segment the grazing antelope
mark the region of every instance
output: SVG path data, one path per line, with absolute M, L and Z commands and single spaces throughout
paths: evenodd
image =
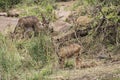
M 22 28 L 23 29 L 23 33 L 22 33 L 25 38 L 25 35 L 30 31 L 39 32 L 39 30 L 43 29 L 42 23 L 40 23 L 38 18 L 34 16 L 26 16 L 28 17 L 23 17 L 19 19 L 16 27 L 15 26 L 14 34 L 16 34 L 16 29 L 18 28 Z
M 67 46 L 63 47 L 59 49 L 59 52 L 57 52 L 57 55 L 59 59 L 58 60 L 59 65 L 60 63 L 60 68 L 64 68 L 65 59 L 70 58 L 74 56 L 76 60 L 75 63 L 76 61 L 76 68 L 80 68 L 80 61 L 82 60 L 79 59 L 80 57 L 81 46 L 77 44 L 73 43 L 74 44 L 70 44 Z

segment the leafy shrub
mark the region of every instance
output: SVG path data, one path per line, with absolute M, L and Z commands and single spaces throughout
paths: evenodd
M 21 0 L 0 0 L 0 9 L 7 10 L 10 8 L 15 7 L 13 6 L 21 2 Z
M 119 0 L 79 0 L 80 3 L 77 4 L 81 5 L 79 4 L 84 5 L 82 4 L 87 5 L 100 5 L 98 4 L 107 5 L 108 6 L 112 4 L 117 6 L 118 4 L 119 6 L 120 2 Z
M 23 10 L 24 8 L 24 10 L 20 15 L 21 17 L 26 16 L 31 16 L 32 15 L 38 17 L 41 21 L 42 19 L 41 13 L 42 15 L 43 13 L 43 17 L 44 16 L 46 20 L 51 21 L 53 21 L 55 18 L 53 6 L 54 2 L 52 1 L 51 3 L 49 0 L 45 0 L 43 1 L 38 5 L 37 5 L 32 2 L 27 1 L 29 2 L 27 2 L 23 1 L 26 3 L 16 5 L 16 8 L 20 9 L 18 10 Z
M 114 51 L 116 47 L 115 46 L 119 47 L 120 45 L 120 30 L 119 26 L 120 28 L 119 21 L 120 23 L 119 12 L 119 8 L 120 0 L 77 0 L 79 1 L 75 4 L 74 4 L 73 8 L 75 11 L 77 7 L 78 12 L 77 10 L 77 16 L 89 16 L 93 18 L 94 19 L 89 26 L 93 27 L 92 28 L 92 29 L 89 34 L 91 35 L 85 37 L 87 38 L 91 37 L 91 40 L 88 41 L 90 42 L 89 44 L 86 40 L 85 41 L 83 37 L 81 41 L 81 42 L 85 47 L 90 49 L 91 48 L 97 45 L 98 44 L 100 44 L 105 47 L 105 48 L 108 52 L 112 52 L 114 48 Z M 87 49 L 89 51 L 88 53 L 92 52 L 91 51 L 95 53 L 99 53 L 101 51 L 98 51 L 96 52 L 95 48 L 90 51 Z M 79 8 L 80 6 L 80 10 Z M 101 8 L 101 12 L 100 10 Z M 103 17 L 104 15 L 104 19 Z M 83 39 L 83 43 L 82 41 Z M 84 44 L 85 43 L 87 44 Z M 102 50 L 102 47 L 101 48 Z

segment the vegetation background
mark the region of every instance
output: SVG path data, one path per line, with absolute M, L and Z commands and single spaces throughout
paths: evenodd
M 13 40 L 13 42 L 10 38 L 0 34 L 0 76 L 1 80 L 49 80 L 48 76 L 56 73 L 57 72 L 55 68 L 54 67 L 57 63 L 57 59 L 51 37 L 50 33 L 47 33 L 47 35 L 44 31 L 40 33 L 38 37 L 32 37 L 31 39 L 25 40 Z M 82 10 L 77 12 L 75 13 L 77 14 L 72 14 L 74 18 L 80 16 L 84 16 L 86 15 L 93 19 L 90 24 L 85 26 L 91 26 L 92 29 L 87 36 L 83 37 L 80 38 L 80 42 L 82 43 L 84 54 L 83 53 L 84 58 L 89 58 L 97 56 L 98 53 L 103 53 L 108 55 L 109 53 L 113 56 L 117 56 L 117 58 L 119 58 L 120 48 L 120 0 L 76 0 L 76 3 L 72 6 L 70 8 L 72 11 L 76 10 L 79 6 L 83 6 Z M 10 9 L 14 9 L 23 10 L 24 12 L 20 14 L 20 17 L 25 16 L 33 15 L 38 17 L 41 21 L 42 20 L 41 13 L 46 15 L 45 16 L 46 20 L 50 21 L 51 22 L 55 21 L 57 19 L 54 10 L 58 7 L 60 7 L 55 4 L 59 1 L 57 0 L 0 0 L 0 12 L 9 11 Z M 67 63 L 66 62 L 66 67 L 70 68 L 72 64 L 73 67 L 74 62 L 72 61 Z M 120 76 L 119 78 L 111 78 L 111 80 L 120 80 Z M 77 25 L 77 29 L 78 28 L 82 27 Z M 117 74 L 120 74 L 120 71 L 118 71 Z M 101 10 L 103 11 L 101 13 L 100 9 Z M 59 73 L 60 69 L 58 69 Z M 100 80 L 104 80 L 106 79 L 102 79 Z M 76 27 L 76 26 L 72 26 L 75 27 Z

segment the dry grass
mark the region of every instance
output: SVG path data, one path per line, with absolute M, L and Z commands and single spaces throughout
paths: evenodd
M 114 64 L 107 66 L 106 65 L 102 65 L 95 67 L 83 69 L 77 70 L 63 70 L 59 71 L 54 74 L 48 77 L 51 78 L 53 80 L 57 80 L 58 77 L 62 78 L 64 80 L 68 79 L 69 80 L 81 80 L 87 78 L 85 79 L 93 80 L 95 77 L 95 80 L 100 78 L 98 77 L 104 74 L 113 74 L 118 72 L 119 69 L 120 71 L 120 64 L 115 64 L 113 65 Z M 120 74 L 119 72 L 118 74 Z

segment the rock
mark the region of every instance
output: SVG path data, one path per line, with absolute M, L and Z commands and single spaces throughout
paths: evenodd
M 89 32 L 90 29 L 91 31 L 91 28 L 86 28 L 88 29 L 80 30 L 75 30 L 77 31 L 73 30 L 70 30 L 65 33 L 63 33 L 53 37 L 53 40 L 57 42 L 62 42 L 72 39 L 72 38 L 81 37 L 87 36 Z
M 68 18 L 71 13 L 71 11 L 60 11 L 60 12 L 56 14 L 58 14 L 57 18 L 64 21 Z
M 56 16 L 57 14 L 56 18 L 60 20 L 66 21 L 66 19 L 70 16 L 72 12 L 70 11 L 68 11 L 64 10 L 65 6 L 61 6 L 63 7 L 59 7 L 61 8 L 57 10 L 55 12 Z
M 59 42 L 63 42 L 69 40 L 74 37 L 74 32 L 76 31 L 72 30 L 70 31 L 66 32 L 68 33 L 61 34 L 57 36 L 52 37 L 52 38 L 56 43 Z
M 5 12 L 0 12 L 0 16 L 7 16 L 7 13 Z
M 76 23 L 78 25 L 84 26 L 88 24 L 93 20 L 87 16 L 81 16 L 77 18 Z
M 72 25 L 66 22 L 59 20 L 55 21 L 57 22 L 50 23 L 49 29 L 50 28 L 52 28 L 54 33 L 57 33 L 58 34 L 62 32 L 67 32 L 72 26 Z
M 99 59 L 108 59 L 109 57 L 109 56 L 104 54 L 100 54 L 96 57 Z
M 16 9 L 11 9 L 13 10 L 9 10 L 7 13 L 7 16 L 10 17 L 19 17 L 19 16 L 21 12 L 20 11 Z
M 0 28 L 0 32 L 4 35 L 8 34 L 8 32 L 13 32 L 15 27 L 17 24 L 18 18 L 5 17 L 1 16 L 0 19 L 0 25 L 1 23 Z

